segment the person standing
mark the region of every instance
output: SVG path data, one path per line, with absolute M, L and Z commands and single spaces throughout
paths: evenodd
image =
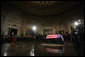
M 45 34 L 47 33 L 43 33 L 43 39 L 45 40 L 47 35 Z
M 66 38 L 67 42 L 70 42 L 70 35 L 67 31 L 66 33 Z
M 16 38 L 14 34 L 14 32 L 12 32 L 11 37 L 12 40 L 11 41 L 12 48 L 14 48 L 16 43 Z
M 74 43 L 76 47 L 80 47 L 80 40 L 78 35 L 79 35 L 78 29 L 75 29 L 73 33 L 74 39 Z

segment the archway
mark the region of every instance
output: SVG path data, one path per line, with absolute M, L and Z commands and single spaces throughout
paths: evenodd
M 14 35 L 18 36 L 17 35 L 18 30 L 16 25 L 11 25 L 13 26 L 9 26 L 9 33 L 8 31 L 9 35 L 13 35 L 11 34 L 14 33 Z

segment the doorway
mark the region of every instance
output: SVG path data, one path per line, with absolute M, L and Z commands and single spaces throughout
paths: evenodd
M 9 34 L 11 35 L 13 31 L 14 35 L 18 36 L 17 35 L 17 33 L 18 29 L 13 28 L 9 28 Z

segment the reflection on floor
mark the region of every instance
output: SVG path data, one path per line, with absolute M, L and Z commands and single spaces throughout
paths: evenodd
M 38 41 L 34 42 L 36 41 L 17 41 L 14 48 L 13 48 L 11 43 L 5 43 L 1 45 L 1 55 L 4 56 L 75 56 L 82 55 L 80 56 L 84 55 L 83 50 L 82 52 L 83 48 L 81 51 L 81 47 L 80 49 L 75 48 L 71 43 L 67 44 L 62 44 L 50 43 L 46 43 L 42 41 L 43 42 Z

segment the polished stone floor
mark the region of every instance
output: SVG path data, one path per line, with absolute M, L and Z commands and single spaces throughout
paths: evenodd
M 83 56 L 84 54 L 84 49 L 83 48 L 79 48 L 75 47 L 74 46 L 72 43 L 60 44 L 55 43 L 51 42 L 39 41 L 29 40 L 31 41 L 17 41 L 16 44 L 8 43 L 7 42 L 2 44 L 1 47 L 1 55 L 4 56 Z

